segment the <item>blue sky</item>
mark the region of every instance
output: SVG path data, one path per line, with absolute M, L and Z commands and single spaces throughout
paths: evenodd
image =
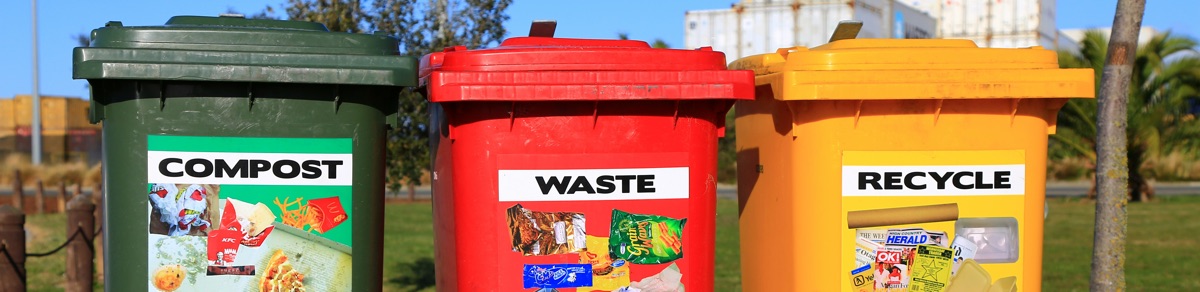
M 78 44 L 74 36 L 104 25 L 106 21 L 117 20 L 127 25 L 160 25 L 173 15 L 216 15 L 232 9 L 246 13 L 261 11 L 265 6 L 279 6 L 285 0 L 214 0 L 198 1 L 152 0 L 110 1 L 56 0 L 39 2 L 39 48 L 41 93 L 45 95 L 61 95 L 87 98 L 86 81 L 71 79 L 72 62 L 71 51 Z M 509 9 L 510 21 L 505 25 L 511 37 L 527 34 L 530 21 L 537 19 L 558 19 L 557 36 L 583 38 L 615 38 L 618 32 L 626 32 L 634 39 L 652 40 L 659 37 L 675 47 L 683 44 L 683 14 L 688 10 L 728 8 L 735 0 L 587 1 L 545 1 L 517 0 Z M 32 90 L 32 81 L 30 0 L 11 0 L 0 6 L 0 27 L 4 27 L 4 44 L 0 49 L 0 98 L 7 98 L 17 94 L 29 94 Z M 1149 0 L 1147 5 L 1144 24 L 1160 30 L 1168 29 L 1195 37 L 1200 36 L 1200 20 L 1195 19 L 1195 13 L 1200 10 L 1200 0 Z M 1057 0 L 1058 28 L 1107 27 L 1111 25 L 1116 0 Z

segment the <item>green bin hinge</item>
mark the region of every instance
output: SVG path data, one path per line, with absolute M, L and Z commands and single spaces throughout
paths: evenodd
M 89 122 L 92 124 L 96 124 L 100 122 L 104 119 L 104 110 L 103 105 L 99 104 L 96 100 L 95 95 L 90 95 L 89 102 L 88 114 Z

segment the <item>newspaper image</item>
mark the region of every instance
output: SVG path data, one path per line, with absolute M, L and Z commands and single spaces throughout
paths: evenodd
M 953 266 L 951 274 L 952 275 L 956 274 L 963 262 L 968 259 L 973 259 L 978 248 L 974 242 L 961 236 L 956 235 L 952 245 L 952 249 L 954 252 L 953 259 Z
M 888 233 L 888 229 L 856 229 L 857 238 L 861 238 L 867 240 L 877 243 L 881 245 L 885 242 Z
M 930 244 L 945 247 L 949 247 L 949 241 L 945 232 L 937 231 L 928 231 L 922 228 L 904 228 L 900 229 L 888 229 L 884 245 L 914 246 L 922 244 Z
M 855 266 L 860 267 L 874 263 L 876 258 L 876 252 L 882 245 L 863 238 L 856 238 L 855 257 Z
M 951 259 L 953 252 L 952 250 L 931 245 L 920 245 L 916 247 L 916 252 L 911 267 L 911 282 L 908 288 L 909 292 L 944 292 L 950 280 L 950 272 L 952 264 Z
M 876 291 L 885 291 L 892 292 L 907 291 L 909 283 L 910 267 L 913 259 L 912 248 L 901 246 L 885 246 L 876 251 L 877 257 L 875 267 L 875 285 Z

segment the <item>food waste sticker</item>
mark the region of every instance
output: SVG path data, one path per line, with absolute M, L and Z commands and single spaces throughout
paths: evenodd
M 920 245 L 916 247 L 916 252 L 911 267 L 911 283 L 907 290 L 911 292 L 943 292 L 949 283 L 951 275 L 951 258 L 953 251 L 949 249 L 930 245 Z
M 1025 191 L 1026 171 L 1024 152 L 1020 150 L 998 150 L 994 151 L 847 151 L 843 153 L 842 178 L 842 196 L 944 196 L 1023 195 Z
M 137 179 L 146 184 L 147 215 L 148 290 L 159 291 L 235 290 L 239 291 L 280 290 L 342 291 L 350 289 L 349 277 L 352 273 L 352 209 L 342 204 L 352 201 L 353 161 L 352 156 L 353 140 L 349 138 L 265 138 L 150 135 L 147 139 L 147 177 Z
M 523 271 L 523 288 L 571 288 L 588 286 L 592 286 L 593 281 L 591 264 L 525 264 Z

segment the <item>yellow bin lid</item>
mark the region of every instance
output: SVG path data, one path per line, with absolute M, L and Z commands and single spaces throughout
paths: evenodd
M 814 48 L 799 47 L 778 49 L 775 53 L 756 55 L 738 59 L 730 65 L 730 69 L 754 70 L 756 77 L 756 85 L 771 85 L 776 100 L 855 100 L 1009 98 L 1095 98 L 1094 75 L 1092 69 L 1059 69 L 1056 52 L 1038 47 L 1015 49 L 979 48 L 971 40 L 929 39 L 849 39 L 836 41 Z

